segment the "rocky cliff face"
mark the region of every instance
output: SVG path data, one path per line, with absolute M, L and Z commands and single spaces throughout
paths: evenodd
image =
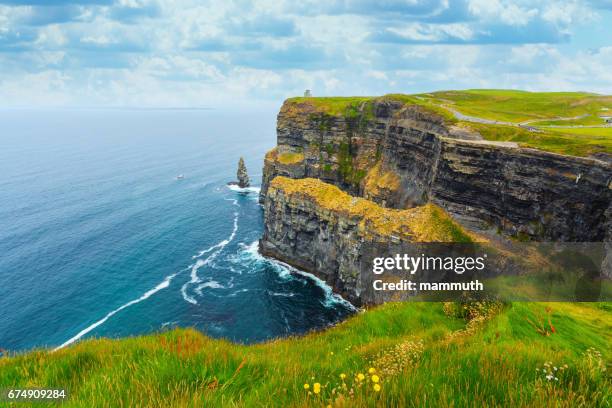
M 334 186 L 312 178 L 296 180 L 277 176 L 269 185 L 264 204 L 264 234 L 260 242 L 260 250 L 264 255 L 274 257 L 303 270 L 311 272 L 323 279 L 346 298 L 356 305 L 378 303 L 386 300 L 383 293 L 375 293 L 372 288 L 371 252 L 380 257 L 384 253 L 378 248 L 374 251 L 373 245 L 395 246 L 413 242 L 469 242 L 474 238 L 467 233 L 439 208 L 432 204 L 405 210 L 387 209 L 368 200 L 351 196 Z M 393 248 L 390 252 L 401 253 Z
M 329 114 L 309 103 L 289 101 L 284 104 L 278 116 L 278 147 L 268 154 L 265 161 L 261 197 L 264 202 L 271 181 L 278 175 L 294 178 L 312 177 L 337 186 L 347 193 L 374 201 L 384 207 L 404 209 L 432 202 L 444 209 L 465 225 L 478 230 L 488 230 L 524 239 L 564 241 L 594 241 L 611 240 L 609 211 L 612 194 L 612 165 L 596 159 L 572 157 L 519 147 L 512 143 L 488 142 L 476 139 L 463 130 L 447 126 L 441 117 L 420 107 L 391 100 L 380 99 L 343 114 Z

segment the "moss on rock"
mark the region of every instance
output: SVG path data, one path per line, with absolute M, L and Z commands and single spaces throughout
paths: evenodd
M 294 179 L 278 176 L 270 183 L 270 191 L 286 195 L 288 199 L 310 201 L 318 206 L 324 211 L 326 210 L 358 220 L 360 229 L 364 235 L 375 234 L 388 236 L 392 235 L 416 242 L 474 242 L 474 237 L 453 220 L 442 208 L 430 203 L 423 206 L 404 210 L 391 209 L 382 207 L 369 200 L 352 196 L 344 192 L 337 187 L 312 178 Z

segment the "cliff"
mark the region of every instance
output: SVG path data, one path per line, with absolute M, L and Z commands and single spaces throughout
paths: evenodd
M 608 215 L 612 194 L 612 165 L 594 158 L 566 156 L 539 150 L 519 147 L 516 143 L 478 140 L 478 135 L 453 124 L 437 112 L 409 101 L 381 97 L 352 103 L 337 109 L 322 106 L 318 100 L 287 100 L 279 112 L 277 128 L 277 147 L 266 156 L 261 194 L 264 201 L 270 182 L 278 175 L 293 178 L 313 177 L 334 185 L 352 195 L 369 199 L 384 207 L 399 209 L 409 208 L 430 202 L 436 204 L 469 228 L 512 236 L 521 240 L 556 241 L 600 241 L 610 239 L 610 221 Z
M 291 179 L 279 176 L 269 184 L 264 205 L 264 232 L 259 250 L 265 255 L 274 257 L 299 268 L 317 275 L 355 304 L 379 303 L 371 289 L 372 272 L 367 253 L 372 251 L 372 245 L 397 245 L 410 242 L 473 242 L 477 237 L 465 231 L 442 210 L 433 204 L 402 210 L 384 208 L 366 199 L 353 197 L 334 186 L 313 178 Z
M 495 261 L 488 273 L 515 274 L 533 267 L 538 271 L 549 262 L 533 256 L 534 248 L 524 245 L 519 253 L 514 242 L 531 241 L 592 242 L 612 241 L 611 205 L 612 165 L 594 158 L 568 156 L 519 146 L 515 143 L 482 140 L 478 134 L 455 123 L 429 107 L 414 101 L 394 97 L 370 98 L 287 100 L 278 115 L 278 145 L 265 156 L 261 197 L 264 208 L 264 234 L 260 243 L 261 252 L 317 275 L 355 304 L 381 303 L 390 299 L 387 294 L 372 290 L 372 261 L 373 257 L 421 251 L 427 242 L 484 242 L 503 256 Z M 411 277 L 395 272 L 384 277 L 396 281 Z M 442 278 L 438 276 L 419 274 L 421 279 Z M 455 247 L 446 245 L 441 252 L 453 251 Z M 609 266 L 612 256 L 602 263 Z

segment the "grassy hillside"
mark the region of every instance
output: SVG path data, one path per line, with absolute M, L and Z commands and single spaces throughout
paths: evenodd
M 448 104 L 464 114 L 489 119 L 516 123 L 529 120 L 552 120 L 559 117 L 568 118 L 589 115 L 582 119 L 582 124 L 588 118 L 592 119 L 588 123 L 604 123 L 596 117 L 606 112 L 601 109 L 612 109 L 612 96 L 575 92 L 531 92 L 512 90 L 465 90 L 463 91 L 442 91 L 421 95 L 442 104 Z M 561 124 L 573 124 L 570 122 L 565 122 Z
M 559 92 L 530 92 L 510 90 L 466 90 L 464 91 L 445 91 L 416 95 L 391 94 L 380 97 L 331 97 L 291 98 L 287 102 L 306 103 L 327 114 L 337 116 L 356 116 L 360 111 L 365 119 L 373 118 L 372 102 L 377 99 L 390 99 L 409 104 L 416 104 L 442 116 L 448 124 L 457 124 L 477 130 L 484 139 L 495 141 L 514 141 L 525 147 L 529 147 L 562 154 L 584 156 L 604 152 L 612 155 L 612 128 L 540 128 L 540 132 L 532 132 L 518 126 L 504 125 L 494 125 L 470 122 L 460 122 L 446 107 L 456 110 L 466 115 L 492 120 L 515 123 L 527 121 L 533 126 L 604 125 L 603 120 L 598 116 L 606 114 L 612 115 L 612 96 L 583 93 Z M 575 118 L 571 120 L 558 120 L 558 118 Z
M 509 141 L 518 143 L 520 146 L 538 149 L 556 153 L 577 156 L 587 156 L 602 152 L 612 154 L 612 128 L 543 128 L 538 132 L 532 132 L 517 126 L 492 125 L 473 123 L 461 123 L 466 127 L 477 131 L 484 139 L 494 141 Z
M 247 346 L 211 339 L 193 330 L 176 330 L 149 336 L 119 340 L 90 340 L 54 353 L 42 351 L 0 359 L 0 387 L 68 387 L 73 394 L 64 406 L 165 406 L 276 406 L 283 407 L 330 406 L 343 407 L 366 406 L 524 406 L 609 406 L 612 390 L 606 364 L 609 359 L 612 340 L 612 308 L 611 304 L 523 303 L 504 305 L 493 303 L 450 304 L 430 303 L 390 303 L 358 315 L 327 331 L 294 338 Z

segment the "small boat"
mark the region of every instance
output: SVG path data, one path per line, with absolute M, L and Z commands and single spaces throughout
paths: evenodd
M 181 180 L 184 179 L 184 175 L 183 174 L 179 174 L 176 178 L 177 180 Z

